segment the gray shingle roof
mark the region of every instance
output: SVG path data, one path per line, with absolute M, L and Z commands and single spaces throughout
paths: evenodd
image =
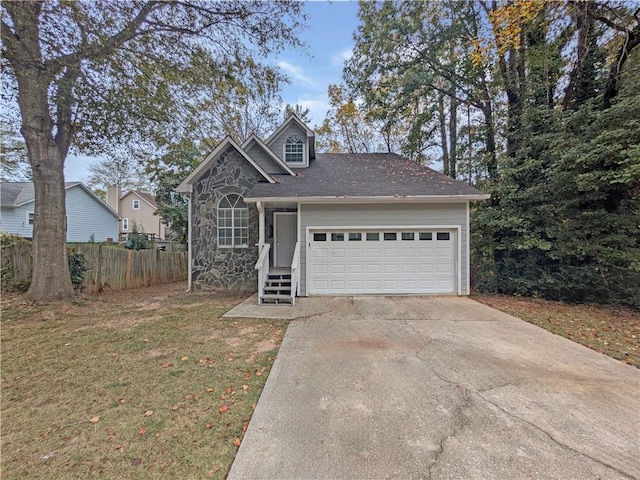
M 275 176 L 277 184 L 259 183 L 248 193 L 247 198 L 303 197 L 406 197 L 417 196 L 484 195 L 480 191 L 434 170 L 411 161 L 397 154 L 318 154 L 316 159 L 312 160 L 308 168 L 293 170 L 298 174 L 294 177 L 285 175 Z
M 34 184 L 31 182 L 2 182 L 0 185 L 0 204 L 3 206 L 15 207 L 35 200 L 35 195 Z M 69 188 L 81 182 L 65 182 L 65 189 Z

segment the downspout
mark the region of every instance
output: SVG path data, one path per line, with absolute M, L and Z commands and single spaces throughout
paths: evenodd
M 192 219 L 192 208 L 191 193 L 189 193 L 187 197 L 188 203 L 188 287 L 187 292 L 190 292 L 192 287 Z

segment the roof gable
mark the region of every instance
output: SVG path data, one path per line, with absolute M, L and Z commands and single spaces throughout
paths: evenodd
M 35 190 L 33 182 L 3 182 L 0 187 L 1 205 L 4 207 L 18 207 L 35 201 Z M 77 187 L 81 189 L 110 213 L 118 218 L 121 218 L 113 209 L 97 196 L 85 185 L 81 182 L 65 182 L 65 191 L 75 187 Z
M 269 158 L 271 159 L 282 169 L 283 173 L 286 173 L 290 175 L 295 175 L 295 172 L 292 171 L 290 167 L 285 164 L 267 145 L 254 134 L 252 134 L 242 145 L 243 149 L 248 150 L 254 146 L 256 146 L 268 155 Z
M 305 132 L 307 139 L 309 150 L 309 158 L 315 158 L 315 134 L 298 116 L 293 113 L 291 113 L 287 119 L 266 139 L 265 144 L 270 145 L 288 128 L 291 123 L 295 123 Z
M 150 206 L 155 209 L 157 209 L 157 203 L 155 197 L 152 195 L 144 192 L 140 192 L 135 190 L 129 190 L 119 198 L 121 200 L 125 199 L 128 195 L 133 195 L 146 202 Z
M 229 136 L 227 136 L 214 150 L 207 155 L 204 159 L 194 170 L 175 190 L 181 193 L 186 193 L 191 192 L 192 186 L 195 181 L 215 162 L 219 154 L 223 153 L 229 147 L 233 148 L 247 161 L 271 184 L 275 183 L 275 180 L 247 154 L 238 143 Z

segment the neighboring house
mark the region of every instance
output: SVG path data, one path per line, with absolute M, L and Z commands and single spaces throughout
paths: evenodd
M 469 295 L 469 202 L 488 199 L 487 195 L 463 183 L 395 154 L 316 154 L 313 132 L 293 114 L 265 142 L 254 136 L 241 145 L 229 137 L 222 141 L 176 189 L 189 197 L 189 280 L 191 289 L 215 288 L 259 291 L 259 303 L 295 302 L 296 295 L 427 294 Z
M 65 182 L 66 197 L 67 242 L 102 242 L 117 241 L 119 215 L 80 182 Z M 32 182 L 2 182 L 0 186 L 1 208 L 0 228 L 2 232 L 16 234 L 28 238 L 33 238 L 33 224 L 35 204 L 35 190 Z
M 120 237 L 124 238 L 133 231 L 134 224 L 138 232 L 148 234 L 156 240 L 166 240 L 166 227 L 162 222 L 160 216 L 154 214 L 158 207 L 154 196 L 149 194 L 133 190 L 128 191 L 122 195 L 120 188 L 116 186 L 109 186 L 107 189 L 107 202 L 112 208 L 118 212 L 121 217 L 120 230 Z

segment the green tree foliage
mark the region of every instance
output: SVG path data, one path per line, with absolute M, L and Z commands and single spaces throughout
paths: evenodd
M 169 227 L 179 242 L 186 242 L 188 233 L 188 209 L 187 200 L 174 190 L 198 164 L 202 160 L 204 153 L 204 148 L 199 148 L 191 139 L 185 139 L 169 145 L 164 154 L 155 157 L 147 164 L 146 171 L 156 186 L 155 195 L 158 208 L 156 212 L 162 219 L 163 223 Z
M 491 193 L 491 200 L 473 207 L 473 280 L 476 287 L 485 291 L 576 301 L 607 302 L 640 306 L 640 102 L 640 9 L 630 3 L 613 1 L 589 2 L 492 1 L 472 2 L 362 2 L 354 55 L 344 70 L 351 93 L 363 99 L 368 114 L 382 120 L 405 119 L 411 126 L 403 150 L 426 159 L 436 151 L 446 174 L 465 178 Z
M 119 186 L 123 192 L 129 190 L 136 190 L 146 192 L 151 191 L 151 184 L 142 170 L 140 161 L 136 159 L 133 153 L 127 149 L 111 149 L 111 154 L 107 157 L 103 157 L 89 166 L 90 175 L 86 182 L 87 186 L 97 195 L 104 200 L 106 199 L 106 191 L 109 186 Z
M 30 181 L 30 176 L 26 145 L 22 137 L 14 132 L 12 132 L 7 123 L 2 120 L 0 134 L 0 179 L 4 181 Z
M 65 223 L 64 165 L 69 149 L 73 147 L 84 153 L 100 153 L 107 142 L 128 145 L 156 141 L 159 133 L 166 138 L 167 126 L 179 123 L 185 100 L 198 101 L 205 98 L 212 78 L 230 78 L 238 65 L 259 65 L 252 60 L 281 49 L 286 44 L 300 45 L 297 36 L 301 18 L 301 4 L 293 1 L 267 2 L 256 0 L 138 2 L 101 0 L 68 2 L 8 1 L 1 4 L 2 67 L 20 110 L 21 132 L 25 139 L 35 187 L 34 250 L 33 278 L 27 297 L 33 300 L 70 299 L 73 295 L 65 252 L 66 232 L 59 227 Z
M 311 123 L 311 114 L 310 109 L 299 104 L 292 105 L 288 103 L 285 107 L 283 115 L 285 120 L 292 114 L 294 114 L 303 122 L 307 125 Z
M 355 36 L 354 54 L 345 66 L 345 79 L 353 95 L 364 102 L 369 119 L 381 121 L 381 132 L 408 131 L 400 148 L 404 154 L 421 162 L 442 161 L 444 173 L 457 177 L 458 152 L 462 149 L 460 114 L 465 106 L 473 109 L 473 120 L 476 125 L 476 138 L 481 132 L 484 149 L 478 153 L 476 163 L 482 165 L 483 176 L 495 174 L 495 135 L 494 108 L 491 97 L 491 68 L 486 62 L 473 62 L 473 53 L 476 48 L 478 33 L 484 17 L 476 2 L 445 1 L 441 2 L 396 2 L 388 0 L 383 2 L 361 2 L 359 13 L 361 23 Z
M 550 38 L 541 19 L 550 12 L 540 11 L 530 23 L 526 23 L 519 54 L 527 61 L 528 69 L 520 81 L 518 118 L 508 122 L 506 155 L 502 159 L 499 179 L 484 185 L 492 192 L 491 202 L 477 206 L 474 216 L 475 231 L 474 248 L 475 279 L 478 289 L 502 293 L 541 296 L 546 298 L 573 301 L 604 302 L 640 306 L 640 246 L 638 228 L 640 221 L 640 52 L 630 49 L 618 74 L 616 96 L 604 100 L 608 80 L 607 65 L 621 59 L 618 41 L 606 43 L 603 39 L 615 34 L 598 16 L 606 12 L 584 3 L 567 7 L 574 8 L 572 35 L 565 36 L 584 43 L 565 64 L 571 66 L 565 90 L 550 103 L 549 96 L 550 86 L 557 91 L 563 82 L 556 66 L 554 76 L 557 84 L 551 86 L 540 80 L 550 66 L 542 60 L 559 58 L 558 41 Z M 626 37 L 632 37 L 640 22 L 627 11 L 618 9 L 612 17 L 629 21 Z

